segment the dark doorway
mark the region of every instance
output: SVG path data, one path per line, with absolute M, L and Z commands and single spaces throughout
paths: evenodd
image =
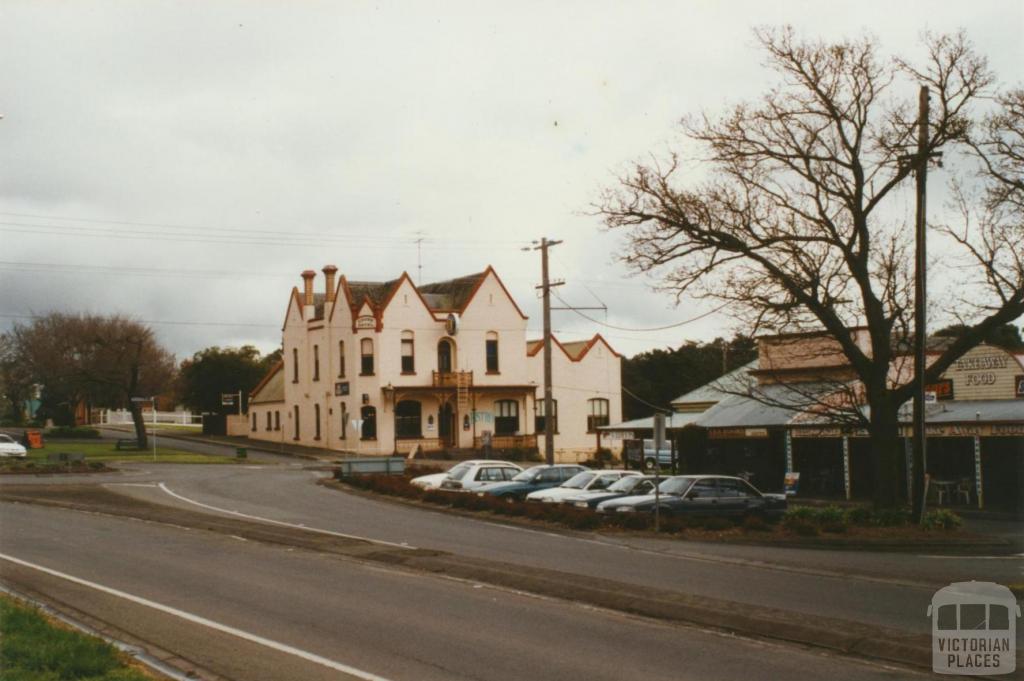
M 446 402 L 440 406 L 438 417 L 438 423 L 439 437 L 443 445 L 450 447 L 455 446 L 455 435 L 456 431 L 455 416 L 454 410 L 451 403 Z
M 361 417 L 363 421 L 361 435 L 361 439 L 366 440 L 375 440 L 377 436 L 376 411 L 375 407 L 371 406 L 365 406 L 361 408 Z

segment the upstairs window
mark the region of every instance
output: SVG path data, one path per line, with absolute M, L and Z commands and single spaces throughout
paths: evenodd
M 535 402 L 535 434 L 544 434 L 546 417 L 545 410 L 545 402 L 542 397 Z M 557 400 L 552 399 L 552 433 L 558 433 L 557 406 Z
M 488 332 L 485 343 L 486 359 L 486 373 L 499 373 L 499 367 L 498 336 L 496 332 Z
M 412 331 L 403 331 L 401 339 L 401 372 L 404 374 L 410 374 L 415 373 L 414 338 Z
M 293 383 L 299 383 L 299 372 L 298 349 L 293 347 Z
M 609 400 L 602 398 L 593 398 L 588 400 L 587 433 L 595 433 L 598 427 L 609 425 Z
M 338 378 L 344 378 L 346 374 L 345 361 L 345 345 L 344 341 L 339 341 L 338 346 Z
M 320 375 L 319 346 L 314 344 L 313 349 L 314 364 L 313 373 L 313 381 L 319 381 Z
M 361 375 L 374 375 L 374 352 L 372 339 L 366 338 L 361 340 Z
M 515 435 L 519 430 L 519 423 L 518 402 L 514 400 L 499 400 L 495 402 L 495 434 L 500 436 L 505 435 Z

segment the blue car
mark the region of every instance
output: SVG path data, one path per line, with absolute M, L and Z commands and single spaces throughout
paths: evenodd
M 557 464 L 555 465 L 542 465 L 534 466 L 523 471 L 514 477 L 510 481 L 490 483 L 480 487 L 475 491 L 478 496 L 490 495 L 510 500 L 523 500 L 529 492 L 555 487 L 579 473 L 589 469 L 575 464 Z

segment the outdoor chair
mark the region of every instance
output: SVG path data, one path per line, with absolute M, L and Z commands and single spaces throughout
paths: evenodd
M 970 505 L 971 501 L 971 495 L 973 488 L 973 482 L 970 480 L 965 478 L 960 480 L 956 490 L 956 493 L 958 500 L 963 500 L 964 505 Z

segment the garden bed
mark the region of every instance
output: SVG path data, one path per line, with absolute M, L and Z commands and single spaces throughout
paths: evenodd
M 684 516 L 663 516 L 660 520 L 659 535 L 689 540 L 780 545 L 809 548 L 852 549 L 901 551 L 922 550 L 998 550 L 1009 545 L 1005 541 L 962 531 L 960 518 L 946 509 L 929 513 L 925 526 L 910 524 L 910 513 L 900 508 L 877 512 L 865 507 L 839 508 L 798 506 L 789 509 L 780 522 L 768 522 L 758 517 Z M 406 502 L 446 510 L 450 512 L 513 523 L 537 524 L 580 531 L 624 532 L 654 534 L 654 517 L 647 513 L 625 513 L 603 514 L 562 504 L 509 501 L 495 497 L 437 490 L 424 490 L 410 484 L 408 476 L 364 475 L 345 478 L 344 482 L 324 481 L 328 486 L 344 486 Z

